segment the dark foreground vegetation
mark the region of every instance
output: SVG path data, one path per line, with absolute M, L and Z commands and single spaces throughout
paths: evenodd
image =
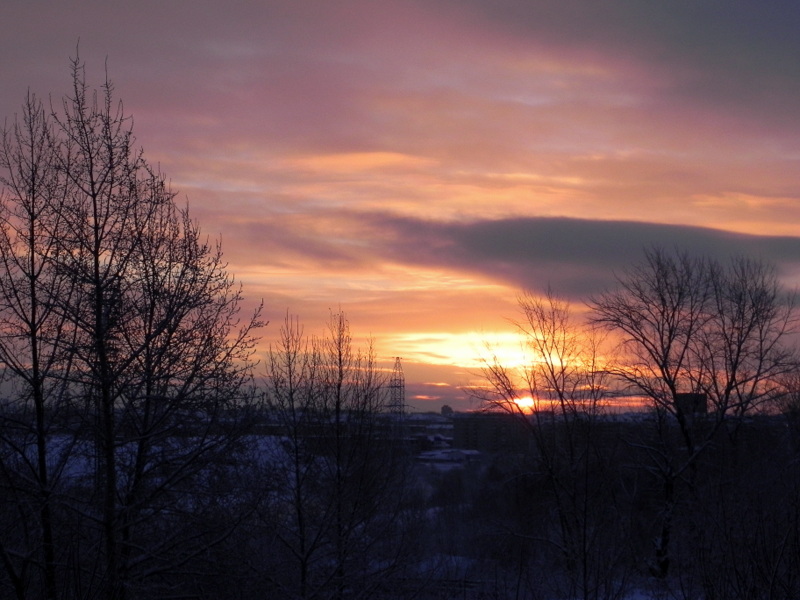
M 523 296 L 521 329 L 536 357 L 519 373 L 487 360 L 486 386 L 471 392 L 516 425 L 515 447 L 449 466 L 421 464 L 387 375 L 376 366 L 372 348 L 354 349 L 345 315 L 333 314 L 325 334 L 310 338 L 290 315 L 258 372 L 252 358 L 261 310 L 243 316 L 241 291 L 226 270 L 219 247 L 209 244 L 158 173 L 134 147 L 130 123 L 108 82 L 99 92 L 86 87 L 82 65 L 73 62 L 73 91 L 59 107 L 47 109 L 30 95 L 18 120 L 4 129 L 0 157 L 0 361 L 3 375 L 0 414 L 0 598 L 100 599 L 201 598 L 460 598 L 623 599 L 644 592 L 656 598 L 800 598 L 800 389 L 794 345 L 795 311 L 769 266 L 739 258 L 727 265 L 654 249 L 620 278 L 617 289 L 591 300 L 591 324 L 576 323 L 568 305 L 554 297 Z M 606 399 L 611 389 L 645 397 L 649 408 L 634 418 L 608 415 Z M 535 412 L 523 412 L 520 396 L 535 398 Z

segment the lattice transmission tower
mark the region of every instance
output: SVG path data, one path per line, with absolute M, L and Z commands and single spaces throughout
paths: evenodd
M 404 374 L 402 369 L 400 357 L 396 357 L 393 371 L 389 381 L 390 398 L 389 401 L 389 410 L 391 414 L 401 416 L 405 414 L 405 383 Z

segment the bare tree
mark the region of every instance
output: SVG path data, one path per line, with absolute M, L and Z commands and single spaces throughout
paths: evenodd
M 327 541 L 324 533 L 327 523 L 314 513 L 315 489 L 318 482 L 318 461 L 315 457 L 314 438 L 316 430 L 319 358 L 296 319 L 287 315 L 277 346 L 270 349 L 268 361 L 268 388 L 266 394 L 270 417 L 275 419 L 286 442 L 266 453 L 275 463 L 267 465 L 275 498 L 270 500 L 269 505 L 287 505 L 290 509 L 276 511 L 268 520 L 276 538 L 293 566 L 290 570 L 295 572 L 296 595 L 301 598 L 309 597 L 318 585 L 317 578 L 313 577 L 317 555 L 322 552 Z
M 20 492 L 29 496 L 26 503 L 39 507 L 33 524 L 25 511 L 17 515 L 16 523 L 26 523 L 29 531 L 41 530 L 41 539 L 35 538 L 35 549 L 8 548 L 20 537 L 4 534 L 0 547 L 6 569 L 18 597 L 24 597 L 30 585 L 47 598 L 56 598 L 56 557 L 53 509 L 59 471 L 67 457 L 68 444 L 55 449 L 48 441 L 59 410 L 63 408 L 65 392 L 64 379 L 69 372 L 69 361 L 60 347 L 70 338 L 64 318 L 52 309 L 52 297 L 71 298 L 73 283 L 54 269 L 52 260 L 57 250 L 52 232 L 59 206 L 63 204 L 66 189 L 56 163 L 52 125 L 40 101 L 29 93 L 20 119 L 3 131 L 0 164 L 3 193 L 0 209 L 0 361 L 5 369 L 6 387 L 13 395 L 4 402 L 0 436 L 14 459 L 21 461 L 23 467 L 14 469 L 4 466 L 4 472 L 14 474 L 16 480 L 11 498 L 18 499 Z M 25 558 L 20 565 L 11 556 L 15 554 Z M 38 571 L 42 576 L 38 585 L 34 580 Z M 26 560 L 37 566 L 32 573 Z M 36 451 L 28 452 L 30 439 Z M 27 581 L 22 572 L 28 572 Z
M 608 383 L 608 376 L 600 354 L 603 337 L 600 332 L 577 319 L 567 301 L 548 291 L 544 297 L 539 297 L 530 292 L 524 293 L 518 300 L 524 319 L 515 323 L 521 335 L 523 347 L 528 351 L 527 362 L 520 370 L 503 365 L 494 355 L 484 362 L 484 373 L 489 390 L 478 388 L 471 390 L 486 406 L 524 417 L 524 421 L 532 427 L 536 420 L 555 414 L 565 417 L 590 416 L 602 411 Z
M 572 597 L 588 598 L 615 597 L 625 577 L 611 577 L 620 564 L 621 544 L 614 544 L 614 532 L 624 532 L 624 520 L 615 514 L 616 505 L 610 500 L 611 482 L 607 477 L 609 450 L 601 435 L 598 419 L 603 412 L 609 377 L 601 359 L 602 334 L 576 317 L 568 302 L 549 291 L 543 298 L 527 292 L 518 299 L 524 317 L 517 325 L 529 354 L 527 364 L 520 370 L 507 367 L 494 358 L 486 362 L 484 373 L 489 388 L 473 390 L 488 408 L 499 409 L 517 416 L 528 428 L 535 445 L 534 473 L 541 473 L 540 482 L 555 515 L 527 534 L 532 541 L 546 542 L 548 548 L 557 550 L 556 570 L 563 575 L 553 576 L 554 592 Z M 526 527 L 517 525 L 514 531 L 525 531 Z M 545 551 L 543 560 L 553 553 Z
M 274 578 L 273 585 L 285 597 L 370 597 L 384 578 L 391 575 L 401 566 L 407 541 L 404 534 L 405 520 L 402 508 L 409 491 L 404 485 L 409 463 L 386 412 L 389 395 L 386 377 L 377 367 L 371 346 L 362 352 L 353 347 L 348 321 L 343 313 L 332 314 L 325 336 L 306 338 L 297 320 L 287 315 L 278 344 L 271 349 L 268 364 L 267 408 L 281 435 L 280 443 L 272 447 L 269 482 L 274 486 L 265 498 L 262 521 L 279 545 L 271 551 L 276 571 L 287 576 Z
M 695 347 L 696 341 L 710 320 L 709 308 L 712 298 L 712 289 L 709 282 L 707 262 L 684 254 L 672 256 L 660 250 L 647 250 L 643 263 L 629 268 L 619 280 L 619 289 L 592 300 L 595 322 L 621 334 L 625 362 L 614 373 L 652 400 L 657 409 L 671 412 L 683 426 L 689 417 L 681 403 L 676 400 L 679 393 L 699 392 L 699 378 L 702 370 Z M 690 437 L 687 442 L 690 446 L 693 442 Z
M 625 271 L 618 279 L 617 288 L 591 299 L 595 322 L 619 336 L 622 352 L 613 373 L 651 401 L 655 412 L 656 438 L 641 439 L 638 445 L 650 459 L 647 468 L 661 480 L 662 494 L 661 524 L 656 539 L 654 573 L 665 577 L 670 568 L 670 546 L 681 485 L 698 501 L 696 486 L 699 460 L 722 427 L 778 398 L 781 378 L 796 368 L 796 355 L 790 342 L 797 320 L 793 296 L 782 292 L 773 268 L 761 262 L 734 257 L 728 265 L 680 252 L 670 253 L 660 249 L 648 249 L 642 262 Z M 675 443 L 674 426 L 680 443 Z M 706 403 L 712 412 L 706 416 Z
M 618 279 L 618 288 L 591 299 L 595 322 L 620 335 L 623 350 L 622 361 L 614 373 L 651 400 L 656 408 L 674 416 L 679 424 L 690 456 L 699 448 L 691 429 L 692 413 L 697 407 L 682 401 L 682 394 L 704 394 L 713 410 L 714 419 L 719 422 L 730 416 L 741 416 L 776 398 L 781 377 L 796 367 L 796 356 L 789 338 L 798 325 L 794 296 L 782 292 L 773 266 L 747 258 L 732 258 L 728 266 L 705 258 L 696 258 L 680 252 L 672 254 L 660 249 L 648 249 L 643 261 L 624 272 Z
M 700 388 L 708 397 L 718 417 L 740 417 L 765 407 L 770 408 L 783 393 L 781 383 L 786 374 L 794 372 L 798 364 L 796 351 L 790 340 L 798 325 L 795 296 L 782 290 L 773 265 L 743 257 L 733 257 L 725 267 L 712 263 L 710 277 L 713 293 L 710 326 L 702 333 L 698 350 L 699 362 L 704 367 L 700 379 Z
M 131 120 L 113 97 L 113 86 L 106 80 L 101 93 L 88 88 L 82 64 L 76 58 L 72 65 L 73 92 L 50 116 L 29 102 L 27 111 L 43 133 L 34 132 L 47 152 L 32 169 L 27 158 L 33 135 L 5 138 L 4 166 L 9 173 L 27 173 L 29 193 L 12 195 L 0 242 L 0 253 L 5 271 L 2 284 L 5 336 L 0 342 L 0 356 L 9 372 L 30 391 L 38 408 L 47 406 L 47 382 L 53 380 L 82 423 L 69 423 L 82 453 L 97 466 L 90 474 L 76 458 L 72 465 L 71 497 L 66 500 L 82 532 L 81 547 L 75 550 L 68 586 L 80 593 L 119 598 L 186 583 L 179 578 L 209 546 L 230 533 L 224 526 L 215 531 L 208 519 L 200 531 L 197 526 L 218 503 L 219 486 L 211 493 L 214 477 L 223 476 L 240 434 L 230 410 L 244 407 L 254 393 L 251 359 L 260 309 L 240 320 L 241 290 L 227 272 L 219 246 L 206 242 L 185 209 L 178 208 L 162 174 L 150 167 L 139 150 L 134 149 Z M 28 354 L 15 352 L 15 326 L 22 329 Z M 56 442 L 43 431 L 37 438 L 44 454 Z M 45 564 L 52 563 L 52 542 L 44 542 Z M 46 568 L 47 589 L 54 589 L 54 567 Z M 39 468 L 39 488 L 47 490 L 47 472 Z

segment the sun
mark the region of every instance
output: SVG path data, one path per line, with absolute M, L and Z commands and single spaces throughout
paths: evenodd
M 523 412 L 532 411 L 534 407 L 535 403 L 534 399 L 530 396 L 525 396 L 518 398 L 514 399 L 514 402 Z

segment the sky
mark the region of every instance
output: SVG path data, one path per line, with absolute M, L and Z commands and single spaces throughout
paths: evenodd
M 415 410 L 475 408 L 462 389 L 478 381 L 486 342 L 509 364 L 519 360 L 520 348 L 513 324 L 519 292 L 551 289 L 581 307 L 588 297 L 613 285 L 615 276 L 653 245 L 726 259 L 730 255 L 754 256 L 774 263 L 787 286 L 800 283 L 800 3 L 790 0 L 676 0 L 668 3 L 649 0 L 323 0 L 171 0 L 36 2 L 10 0 L 0 5 L 0 119 L 13 120 L 28 90 L 57 104 L 70 89 L 69 59 L 79 53 L 90 85 L 101 85 L 107 72 L 134 123 L 134 133 L 149 162 L 159 165 L 209 237 L 220 237 L 229 266 L 252 304 L 263 298 L 268 325 L 263 331 L 262 353 L 275 340 L 286 312 L 299 317 L 308 333 L 319 333 L 331 311 L 345 311 L 356 339 L 372 338 L 382 365 L 401 357 L 406 379 L 406 402 Z

